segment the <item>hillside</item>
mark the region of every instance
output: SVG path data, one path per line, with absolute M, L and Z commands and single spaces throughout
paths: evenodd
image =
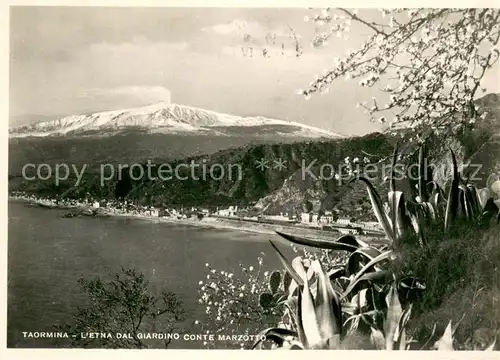
M 388 184 L 384 182 L 394 145 L 399 141 L 402 153 L 413 154 L 407 162 L 416 160 L 416 145 L 408 140 L 408 134 L 398 135 L 375 133 L 366 136 L 318 141 L 302 141 L 283 143 L 259 143 L 226 149 L 207 155 L 197 155 L 169 161 L 173 169 L 180 164 L 203 163 L 209 168 L 218 163 L 226 169 L 231 165 L 240 165 L 242 170 L 241 178 L 234 172 L 228 178 L 228 171 L 222 179 L 204 178 L 199 167 L 194 173 L 196 177 L 192 177 L 189 169 L 185 168 L 179 173 L 187 179 L 153 180 L 145 178 L 133 181 L 125 170 L 121 181 L 116 178 L 106 182 L 104 187 L 100 186 L 98 173 L 87 172 L 82 185 L 77 188 L 73 187 L 74 179 L 70 179 L 58 187 L 49 182 L 28 182 L 12 176 L 9 183 L 10 189 L 19 189 L 49 196 L 60 195 L 67 197 L 84 197 L 89 195 L 101 198 L 121 197 L 144 204 L 163 205 L 253 205 L 262 210 L 275 212 L 284 211 L 301 211 L 305 201 L 311 201 L 315 211 L 336 209 L 346 216 L 372 220 L 372 213 L 364 184 L 357 182 L 347 184 L 345 177 L 342 181 L 317 178 L 323 165 L 336 171 L 344 162 L 345 157 L 367 157 L 372 164 L 380 162 L 372 176 L 375 186 L 384 191 Z M 479 180 L 472 180 L 480 187 L 488 185 L 488 176 L 500 170 L 500 95 L 491 94 L 478 100 L 478 105 L 488 113 L 485 120 L 476 124 L 465 132 L 445 141 L 432 135 L 429 141 L 429 153 L 431 162 L 437 166 L 436 181 L 443 183 L 449 177 L 450 165 L 450 148 L 456 153 L 460 165 L 481 164 Z M 117 143 L 109 148 L 121 148 L 123 153 L 120 158 L 131 159 L 133 155 Z M 274 161 L 282 161 L 286 167 L 282 169 L 273 168 Z M 270 167 L 262 170 L 257 167 L 258 162 L 264 160 Z M 312 161 L 317 161 L 308 169 L 317 176 L 311 177 L 309 172 L 304 170 Z M 407 181 L 398 183 L 398 187 L 409 188 Z M 110 156 L 109 160 L 115 165 L 119 162 Z M 145 153 L 152 150 L 143 143 Z M 158 165 L 162 161 L 152 161 Z M 152 175 L 157 177 L 154 169 Z
M 65 163 L 92 166 L 108 163 L 132 164 L 149 160 L 154 161 L 169 161 L 189 156 L 211 153 L 231 147 L 239 147 L 250 144 L 292 142 L 310 139 L 329 139 L 342 138 L 338 134 L 295 122 L 256 116 L 245 117 L 220 113 L 188 106 L 160 102 L 148 106 L 78 115 L 73 115 L 53 120 L 48 120 L 9 129 L 9 174 L 14 175 L 19 174 L 24 164 L 31 163 L 37 164 L 44 163 L 50 164 Z
M 480 187 L 490 187 L 495 181 L 500 180 L 500 94 L 489 94 L 476 101 L 480 110 L 488 112 L 486 118 L 455 137 L 447 138 L 444 142 L 441 138 L 431 135 L 428 140 L 430 164 L 435 166 L 434 180 L 442 185 L 451 177 L 451 161 L 450 148 L 455 152 L 459 164 L 465 177 L 474 175 L 470 181 Z M 365 185 L 360 182 L 344 183 L 338 191 L 339 182 L 334 180 L 328 182 L 322 181 L 302 180 L 298 171 L 284 181 L 283 187 L 260 199 L 257 205 L 261 208 L 270 211 L 281 211 L 293 208 L 301 210 L 301 206 L 306 200 L 311 202 L 315 211 L 326 210 L 339 210 L 344 216 L 374 220 Z M 396 133 L 386 133 L 378 135 L 394 146 L 398 141 L 400 145 L 400 153 L 411 154 L 409 158 L 404 162 L 408 164 L 415 163 L 417 159 L 415 151 L 417 147 L 415 143 L 409 140 L 410 132 L 400 131 Z M 383 169 L 390 169 L 390 150 L 382 148 L 377 153 L 382 160 L 375 173 L 370 173 L 374 179 L 373 184 L 380 190 L 383 202 L 388 189 L 388 184 L 383 180 L 389 173 Z M 407 181 L 396 181 L 398 188 L 408 191 L 410 185 Z M 492 196 L 500 200 L 500 193 L 493 191 Z M 358 153 L 351 153 L 351 158 L 362 155 Z
M 315 160 L 318 165 L 312 168 L 316 173 L 320 164 L 331 164 L 335 167 L 342 163 L 345 157 L 363 151 L 380 154 L 390 154 L 393 145 L 383 136 L 377 133 L 362 137 L 316 142 L 311 141 L 286 144 L 262 144 L 224 150 L 211 155 L 190 157 L 169 163 L 174 169 L 179 163 L 188 164 L 194 161 L 199 164 L 204 162 L 208 168 L 215 164 L 222 164 L 227 169 L 232 165 L 240 165 L 242 171 L 240 179 L 235 172 L 231 178 L 227 175 L 219 180 L 208 177 L 203 179 L 200 167 L 196 173 L 198 180 L 191 177 L 188 169 L 182 169 L 180 177 L 188 176 L 185 180 L 181 179 L 161 180 L 153 181 L 145 178 L 135 181 L 127 177 L 128 169 L 120 182 L 116 178 L 106 183 L 105 187 L 99 186 L 99 173 L 87 173 L 83 184 L 77 188 L 69 187 L 75 179 L 69 179 L 57 188 L 50 182 L 37 182 L 21 181 L 17 178 L 11 178 L 11 185 L 19 189 L 42 194 L 58 193 L 70 197 L 84 196 L 87 192 L 94 196 L 112 198 L 116 196 L 116 189 L 126 189 L 126 198 L 143 203 L 184 205 L 217 204 L 252 204 L 272 192 L 280 189 L 286 178 L 297 171 L 301 172 L 302 162 L 307 165 Z M 287 168 L 280 171 L 271 167 L 262 171 L 256 165 L 263 158 L 271 164 L 279 158 L 286 163 Z M 158 175 L 153 168 L 153 177 Z M 338 192 L 345 191 L 338 186 Z

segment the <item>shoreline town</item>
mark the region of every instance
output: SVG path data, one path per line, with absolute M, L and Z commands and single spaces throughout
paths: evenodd
M 292 217 L 287 214 L 273 215 L 245 216 L 238 215 L 238 206 L 231 206 L 211 212 L 203 207 L 184 209 L 169 208 L 161 209 L 150 206 L 140 206 L 126 202 L 110 201 L 95 201 L 59 200 L 36 197 L 32 195 L 14 193 L 9 195 L 9 201 L 20 202 L 24 203 L 28 206 L 52 209 L 65 209 L 69 211 L 61 217 L 68 218 L 84 216 L 97 217 L 125 217 L 165 223 L 250 232 L 264 234 L 273 234 L 277 231 L 292 232 L 296 235 L 324 237 L 330 238 L 337 235 L 352 234 L 368 240 L 383 239 L 384 235 L 377 222 L 354 222 L 349 219 L 339 218 L 333 221 L 328 214 L 320 220 L 315 220 L 315 214 L 310 213 L 304 214 L 297 218 Z

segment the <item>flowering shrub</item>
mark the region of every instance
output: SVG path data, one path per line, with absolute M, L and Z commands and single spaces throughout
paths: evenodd
M 239 270 L 234 273 L 212 268 L 210 264 L 206 264 L 207 272 L 203 280 L 199 280 L 199 304 L 205 305 L 205 320 L 195 320 L 195 326 L 204 333 L 218 335 L 257 335 L 265 327 L 275 326 L 280 322 L 283 315 L 283 305 L 279 304 L 269 307 L 263 307 L 261 303 L 261 294 L 266 294 L 270 292 L 271 278 L 275 272 L 267 270 L 264 261 L 265 254 L 261 253 L 256 265 L 248 265 L 239 264 Z M 311 251 L 298 247 L 292 244 L 291 248 L 293 252 L 311 261 L 319 260 L 329 268 L 344 261 L 344 256 L 337 254 L 331 255 L 327 250 Z M 226 342 L 229 347 L 249 348 L 256 339 L 251 338 L 244 342 L 236 340 Z M 202 344 L 207 348 L 214 348 L 221 347 L 220 343 L 215 344 L 207 341 Z
M 380 122 L 405 123 L 416 130 L 418 140 L 426 128 L 433 132 L 455 132 L 466 126 L 474 124 L 477 118 L 484 117 L 473 104 L 478 91 L 486 91 L 481 83 L 485 73 L 499 60 L 500 10 L 492 8 L 471 8 L 453 9 L 449 8 L 417 9 L 380 9 L 379 15 L 357 10 L 328 8 L 311 17 L 306 16 L 304 20 L 314 22 L 317 28 L 316 35 L 312 42 L 313 47 L 322 47 L 332 38 L 342 38 L 347 41 L 349 31 L 357 26 L 371 32 L 363 44 L 356 49 L 349 50 L 344 58 L 335 58 L 332 68 L 326 69 L 311 82 L 307 88 L 297 91 L 307 99 L 315 92 L 326 93 L 333 81 L 343 78 L 347 80 L 356 79 L 361 87 L 379 87 L 382 96 L 360 104 L 371 118 Z M 459 118 L 456 114 L 465 115 Z
M 260 308 L 258 294 L 266 290 L 266 284 L 265 280 L 269 277 L 269 273 L 263 271 L 263 258 L 259 256 L 257 265 L 247 267 L 240 264 L 240 271 L 236 274 L 221 270 L 214 269 L 207 263 L 207 273 L 204 279 L 199 281 L 199 303 L 205 305 L 206 324 L 198 320 L 194 323 L 199 326 L 208 334 L 249 334 L 252 330 L 252 324 L 259 324 L 276 323 L 278 317 L 277 312 L 263 313 Z M 204 345 L 209 348 L 215 345 L 211 343 L 205 342 Z M 257 334 L 258 327 L 256 325 L 254 334 Z M 244 342 L 238 345 L 245 346 Z

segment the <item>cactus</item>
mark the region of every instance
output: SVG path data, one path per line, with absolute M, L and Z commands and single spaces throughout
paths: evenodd
M 276 294 L 278 292 L 281 282 L 281 274 L 279 271 L 275 271 L 271 274 L 269 282 L 269 288 L 272 294 Z
M 280 271 L 276 270 L 270 275 L 268 284 L 269 292 L 264 292 L 259 295 L 259 303 L 261 307 L 265 310 L 273 310 L 278 306 L 282 305 L 287 296 L 288 292 L 288 288 L 291 283 L 291 278 L 289 274 L 282 275 Z

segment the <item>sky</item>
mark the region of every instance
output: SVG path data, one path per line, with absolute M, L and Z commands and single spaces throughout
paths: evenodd
M 308 45 L 315 32 L 314 25 L 304 21 L 304 16 L 314 14 L 308 9 L 180 8 L 44 7 L 11 7 L 10 20 L 10 127 L 68 115 L 138 106 L 171 99 L 174 103 L 239 115 L 258 115 L 299 122 L 337 132 L 344 135 L 362 134 L 378 130 L 378 124 L 373 124 L 356 104 L 374 96 L 374 90 L 361 88 L 353 81 L 337 80 L 326 95 L 314 95 L 309 101 L 296 94 L 325 69 L 332 69 L 333 57 L 342 57 L 350 49 L 355 49 L 370 32 L 366 28 L 353 26 L 348 40 L 335 38 L 319 50 Z M 266 59 L 261 55 L 268 34 L 277 34 L 276 45 L 270 48 L 270 58 Z M 303 39 L 303 56 L 296 57 L 290 27 Z M 500 92 L 499 82 L 492 79 L 485 84 L 489 92 Z M 241 47 L 252 45 L 254 52 L 252 57 L 244 56 Z M 373 16 L 373 10 L 364 10 L 366 16 Z M 252 35 L 245 43 L 244 34 Z M 281 42 L 285 47 L 281 55 Z

